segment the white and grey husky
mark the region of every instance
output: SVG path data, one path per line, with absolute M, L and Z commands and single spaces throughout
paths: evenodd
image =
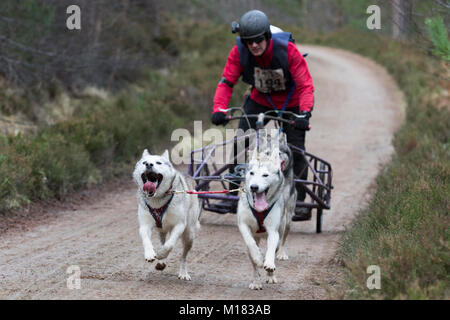
M 266 150 L 259 152 L 255 149 L 248 166 L 245 178 L 245 192 L 241 193 L 237 211 L 238 227 L 247 246 L 250 259 L 254 269 L 254 278 L 248 288 L 258 290 L 263 289 L 258 268 L 265 268 L 268 276 L 267 283 L 278 283 L 274 274 L 275 268 L 275 253 L 280 261 L 288 259 L 284 246 L 289 231 L 289 227 L 297 196 L 293 182 L 292 155 L 285 141 L 285 137 L 280 137 L 280 144 L 273 144 L 271 151 Z M 261 238 L 267 236 L 267 248 L 264 260 L 258 246 Z
M 178 277 L 184 280 L 192 280 L 187 270 L 186 257 L 192 246 L 195 235 L 200 226 L 199 221 L 200 208 L 197 195 L 183 193 L 174 193 L 173 191 L 193 189 L 193 183 L 174 168 L 169 159 L 169 155 L 167 150 L 161 155 L 152 155 L 145 149 L 140 160 L 136 164 L 132 177 L 137 185 L 139 232 L 143 242 L 145 261 L 152 262 L 156 259 L 160 260 L 154 268 L 162 271 L 166 266 L 165 259 L 171 251 L 179 238 L 181 237 L 184 245 Z M 161 243 L 161 248 L 155 252 L 151 239 L 152 228 L 159 232 Z

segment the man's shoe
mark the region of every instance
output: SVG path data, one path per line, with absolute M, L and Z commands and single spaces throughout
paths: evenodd
M 312 216 L 311 209 L 311 208 L 300 207 L 295 209 L 295 213 L 292 218 L 292 221 L 303 221 L 310 220 Z

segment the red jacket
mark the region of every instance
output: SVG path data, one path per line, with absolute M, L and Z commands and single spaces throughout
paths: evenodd
M 294 91 L 287 107 L 288 108 L 299 106 L 300 111 L 311 111 L 314 104 L 314 88 L 312 78 L 309 72 L 305 59 L 299 51 L 294 43 L 288 42 L 288 60 L 289 68 L 292 78 L 295 83 Z M 240 61 L 238 49 L 236 44 L 229 54 L 222 76 L 228 80 L 232 85 L 236 84 L 243 71 Z M 213 112 L 220 112 L 219 108 L 223 109 L 227 108 L 233 92 L 233 88 L 222 82 L 218 84 L 214 98 L 214 103 Z M 268 67 L 272 59 L 273 49 L 273 44 L 271 39 L 267 48 L 263 55 L 259 57 L 255 57 L 258 64 L 263 68 Z M 254 88 L 252 88 L 250 98 L 259 104 L 272 108 L 272 106 L 267 100 L 265 96 Z M 269 95 L 277 108 L 281 110 L 288 94 L 286 91 L 281 93 L 273 93 Z

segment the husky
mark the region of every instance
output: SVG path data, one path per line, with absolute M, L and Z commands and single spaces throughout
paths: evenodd
M 267 283 L 278 283 L 274 275 L 275 267 L 275 253 L 280 260 L 288 259 L 284 246 L 289 229 L 292 206 L 290 202 L 296 198 L 296 194 L 292 195 L 286 193 L 292 191 L 293 176 L 290 150 L 285 150 L 284 145 L 277 143 L 272 146 L 272 152 L 266 150 L 262 152 L 255 148 L 247 169 L 244 182 L 244 191 L 240 195 L 237 213 L 238 227 L 248 248 L 248 253 L 254 269 L 254 280 L 249 284 L 250 289 L 259 290 L 263 288 L 258 268 L 265 268 L 268 276 Z M 267 248 L 264 260 L 258 246 L 261 238 L 267 236 Z
M 196 231 L 200 228 L 199 217 L 201 209 L 197 195 L 182 193 L 174 193 L 175 190 L 180 191 L 194 188 L 194 184 L 174 168 L 169 159 L 169 154 L 167 150 L 161 155 L 152 155 L 145 149 L 140 160 L 136 164 L 133 174 L 133 179 L 137 185 L 139 233 L 143 243 L 145 260 L 150 263 L 154 261 L 159 260 L 155 267 L 158 270 L 163 270 L 166 266 L 165 259 L 169 254 L 180 237 L 184 245 L 178 277 L 183 280 L 191 280 L 187 267 L 186 258 L 193 244 Z M 151 239 L 152 228 L 159 232 L 161 243 L 161 248 L 155 251 Z

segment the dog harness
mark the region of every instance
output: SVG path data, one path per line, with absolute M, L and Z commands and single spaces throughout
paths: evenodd
M 249 204 L 249 206 L 253 214 L 257 221 L 259 227 L 256 233 L 262 233 L 266 232 L 266 230 L 263 224 L 264 220 L 270 212 L 274 205 L 276 201 L 270 206 L 270 207 L 265 210 L 260 212 L 256 210 Z M 248 202 L 248 197 L 247 200 Z
M 174 194 L 173 192 L 168 202 L 163 206 L 159 208 L 153 208 L 149 206 L 147 202 L 145 202 L 150 212 L 156 223 L 157 228 L 162 228 L 162 221 L 164 214 L 173 198 Z

